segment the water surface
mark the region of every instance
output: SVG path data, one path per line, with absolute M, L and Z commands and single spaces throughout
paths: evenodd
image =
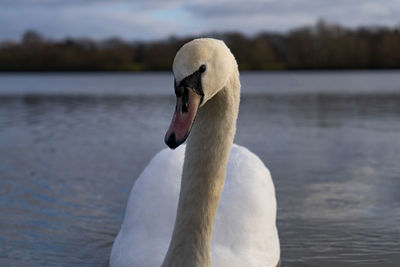
M 173 78 L 171 73 L 119 74 L 0 74 L 0 266 L 98 266 L 107 263 L 112 243 L 122 220 L 128 195 L 135 179 L 154 154 L 165 147 L 162 140 L 174 110 Z M 241 75 L 243 91 L 236 142 L 247 147 L 258 155 L 271 170 L 276 188 L 278 203 L 278 226 L 280 234 L 283 266 L 398 266 L 400 241 L 400 168 L 398 162 L 400 151 L 400 72 L 290 72 L 266 73 L 248 72 Z

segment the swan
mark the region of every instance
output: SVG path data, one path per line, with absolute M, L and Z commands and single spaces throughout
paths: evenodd
M 110 266 L 115 267 L 133 266 L 148 267 L 160 266 L 165 267 L 258 266 L 277 266 L 280 262 L 280 251 L 279 240 L 276 224 L 276 205 L 275 190 L 269 171 L 257 156 L 242 146 L 233 144 L 240 101 L 240 84 L 238 67 L 235 58 L 223 41 L 209 38 L 202 38 L 190 41 L 180 48 L 175 57 L 173 64 L 177 102 L 171 124 L 165 136 L 165 143 L 174 150 L 165 149 L 156 154 L 136 181 L 129 197 L 124 219 L 111 251 Z M 187 144 L 180 146 L 187 138 Z

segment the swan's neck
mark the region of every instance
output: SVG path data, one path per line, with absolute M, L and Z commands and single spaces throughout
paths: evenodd
M 234 88 L 224 88 L 200 109 L 187 142 L 177 214 L 173 234 L 167 254 L 164 260 L 163 267 L 211 267 L 211 242 L 213 225 L 226 175 L 226 167 L 235 134 L 239 102 L 240 87 L 238 75 L 234 75 L 228 84 Z

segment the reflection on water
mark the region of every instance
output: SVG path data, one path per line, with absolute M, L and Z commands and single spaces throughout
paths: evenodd
M 66 89 L 51 94 L 52 83 L 42 90 L 30 91 L 25 76 L 19 84 L 22 93 L 14 94 L 4 89 L 9 84 L 17 88 L 18 82 L 13 75 L 0 78 L 0 265 L 59 265 L 68 266 L 80 264 L 99 266 L 107 261 L 112 243 L 121 223 L 128 194 L 135 179 L 152 156 L 164 147 L 163 138 L 173 112 L 174 98 L 163 92 L 129 93 L 124 85 L 115 93 L 105 93 L 110 84 L 141 77 L 136 86 L 153 79 L 156 88 L 171 76 L 164 74 L 146 77 L 110 75 L 111 81 L 98 83 L 99 91 L 79 93 L 77 86 L 95 87 L 97 76 L 72 76 L 77 81 L 64 84 L 64 88 L 76 88 L 71 92 Z M 391 90 L 365 90 L 358 93 L 349 85 L 356 84 L 361 85 L 364 78 L 355 75 L 353 84 L 340 84 L 352 74 L 344 73 L 345 79 L 334 73 L 341 91 L 324 90 L 322 78 L 309 77 L 311 87 L 317 84 L 321 89 L 275 92 L 270 88 L 263 93 L 262 88 L 277 81 L 294 79 L 292 74 L 265 75 L 248 73 L 241 76 L 245 93 L 247 84 L 253 88 L 243 95 L 241 104 L 236 142 L 246 146 L 260 156 L 272 172 L 278 196 L 278 225 L 281 241 L 283 266 L 396 266 L 400 259 L 398 252 L 400 245 L 400 186 L 398 158 L 400 151 L 400 84 L 381 85 Z M 307 79 L 296 74 L 295 78 L 306 89 Z M 47 76 L 32 76 L 45 87 Z M 333 78 L 325 73 L 330 85 Z

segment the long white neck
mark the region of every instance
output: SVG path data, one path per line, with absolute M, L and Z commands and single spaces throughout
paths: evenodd
M 197 117 L 187 142 L 177 214 L 173 234 L 168 251 L 161 267 L 211 267 L 211 243 L 213 224 L 226 177 L 226 168 L 234 138 L 239 105 L 240 87 L 238 72 L 235 71 L 227 85 L 203 106 L 199 109 Z

